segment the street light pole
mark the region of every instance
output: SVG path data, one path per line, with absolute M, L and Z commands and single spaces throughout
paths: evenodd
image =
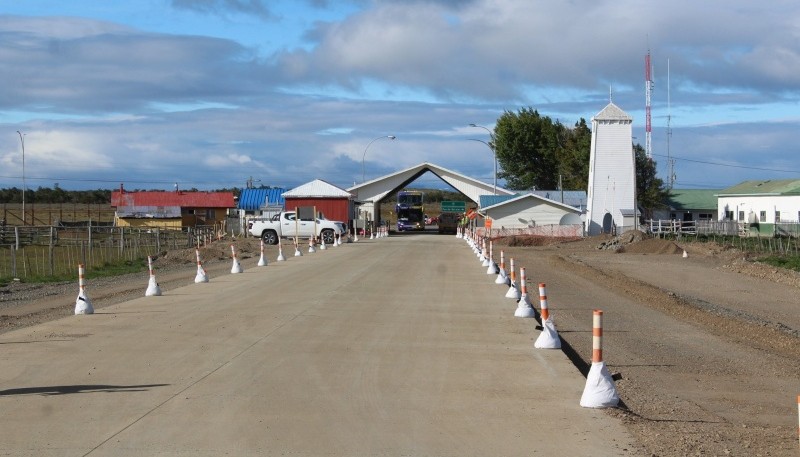
M 494 144 L 495 142 L 495 138 L 494 134 L 491 130 L 484 126 L 478 125 L 474 123 L 468 125 L 472 127 L 481 128 L 485 130 L 489 133 L 491 140 L 491 144 L 480 140 L 474 140 L 479 141 L 485 144 L 489 147 L 492 152 L 494 156 L 494 195 L 497 195 L 497 156 Z
M 370 142 L 366 147 L 363 154 L 362 159 L 362 184 L 365 180 L 365 158 L 367 151 L 371 144 L 380 139 L 385 138 L 392 140 L 396 139 L 396 136 L 392 135 L 385 135 L 387 136 L 382 136 L 375 138 L 372 140 Z
M 22 222 L 24 227 L 26 215 L 25 210 L 25 194 L 26 190 L 25 173 L 25 152 L 24 137 L 26 135 L 17 130 L 17 132 L 20 138 L 22 150 L 22 181 L 23 185 L 22 194 Z

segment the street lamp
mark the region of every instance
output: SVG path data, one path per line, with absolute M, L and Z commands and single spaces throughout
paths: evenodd
M 25 176 L 25 158 L 24 137 L 26 135 L 17 130 L 17 132 L 20 138 L 22 149 L 22 181 L 23 185 L 22 194 L 22 219 L 23 227 L 25 224 L 25 193 L 26 189 Z
M 362 159 L 362 184 L 365 180 L 365 168 L 364 166 L 366 153 L 371 144 L 380 139 L 385 138 L 392 140 L 396 139 L 396 136 L 392 135 L 389 135 L 385 136 L 381 136 L 373 139 L 366 147 L 363 154 Z
M 495 141 L 495 137 L 492 131 L 486 127 L 472 123 L 468 125 L 471 127 L 482 128 L 488 132 L 492 141 L 491 144 L 481 140 L 473 140 L 475 141 L 479 141 L 485 144 L 489 147 L 492 152 L 494 156 L 494 195 L 497 195 L 497 156 L 494 145 Z

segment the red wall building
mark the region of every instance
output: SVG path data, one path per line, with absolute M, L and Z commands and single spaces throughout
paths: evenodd
M 285 207 L 286 211 L 292 211 L 297 207 L 316 207 L 317 212 L 323 213 L 326 219 L 344 222 L 349 225 L 350 221 L 353 217 L 353 207 L 354 209 L 353 197 L 350 193 L 343 189 L 318 179 L 293 189 L 284 193 Z

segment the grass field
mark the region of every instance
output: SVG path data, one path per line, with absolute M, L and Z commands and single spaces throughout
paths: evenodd
M 23 225 L 54 225 L 60 222 L 69 223 L 88 221 L 95 223 L 112 223 L 114 219 L 114 211 L 110 204 L 82 204 L 64 203 L 49 204 L 25 203 L 25 224 L 23 224 L 22 204 L 13 203 L 0 203 L 0 221 L 12 226 Z

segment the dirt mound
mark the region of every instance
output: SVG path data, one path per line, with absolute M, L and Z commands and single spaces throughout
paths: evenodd
M 600 250 L 612 250 L 617 253 L 656 254 L 682 254 L 683 249 L 676 245 L 674 241 L 658 238 L 654 238 L 650 235 L 638 230 L 632 230 L 626 232 L 621 235 L 608 239 L 604 239 L 596 248 Z
M 250 237 L 248 238 L 239 238 L 235 240 L 220 240 L 214 241 L 200 248 L 200 255 L 204 264 L 211 262 L 228 261 L 231 259 L 231 244 L 235 245 L 238 259 L 247 259 L 256 256 L 260 254 L 260 241 L 258 238 Z M 166 251 L 153 259 L 159 267 L 171 265 L 179 265 L 192 264 L 196 262 L 196 255 L 195 248 L 184 248 Z
M 568 237 L 538 236 L 537 235 L 513 235 L 515 236 L 500 237 L 492 239 L 494 244 L 502 246 L 522 247 L 539 246 L 550 246 L 564 243 L 575 242 L 576 238 Z
M 621 253 L 650 254 L 682 254 L 683 249 L 676 245 L 675 241 L 657 238 L 650 238 L 624 245 L 616 252 Z

